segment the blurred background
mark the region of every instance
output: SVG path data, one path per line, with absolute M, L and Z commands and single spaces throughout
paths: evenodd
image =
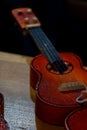
M 7 0 L 0 0 L 0 40 L 1 38 L 0 47 L 0 51 L 10 52 L 13 53 L 31 56 L 35 56 L 39 54 L 40 52 L 38 48 L 36 46 L 34 42 L 29 35 L 23 35 L 22 30 L 18 28 L 15 24 L 15 21 L 11 13 L 11 10 L 15 8 L 22 7 L 28 7 L 32 8 L 34 12 L 37 16 L 42 24 L 41 27 L 51 41 L 53 45 L 54 45 L 58 52 L 72 52 L 77 54 L 81 58 L 84 65 L 87 65 L 87 49 L 86 45 L 87 41 L 87 2 L 84 0 Z

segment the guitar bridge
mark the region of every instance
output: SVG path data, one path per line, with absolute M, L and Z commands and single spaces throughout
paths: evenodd
M 83 90 L 87 87 L 86 86 L 84 83 L 80 82 L 69 82 L 65 83 L 62 83 L 58 88 L 59 91 L 62 92 L 67 92 L 76 91 Z

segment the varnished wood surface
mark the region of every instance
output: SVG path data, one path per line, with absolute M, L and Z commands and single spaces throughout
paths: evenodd
M 24 109 L 25 106 L 22 106 L 23 104 L 24 103 L 29 101 L 32 106 L 29 106 L 29 110 L 28 111 L 30 110 L 30 114 L 31 115 L 33 116 L 32 109 L 31 111 L 30 109 L 31 107 L 34 111 L 35 97 L 35 93 L 33 90 L 30 95 L 30 82 L 28 78 L 30 78 L 29 75 L 30 77 L 29 73 L 30 69 L 29 69 L 31 61 L 32 61 L 33 57 L 26 56 L 14 54 L 10 53 L 0 52 L 0 63 L 1 61 L 0 68 L 3 70 L 0 70 L 0 82 L 1 84 L 0 91 L 3 92 L 3 93 L 5 97 L 5 117 L 8 122 L 11 125 L 9 126 L 13 125 L 18 126 L 16 125 L 21 125 L 22 130 L 25 126 L 22 125 L 25 124 L 21 121 L 23 121 L 23 116 L 25 117 L 27 115 L 22 115 L 27 113 Z M 41 121 L 41 120 L 37 118 L 35 114 L 34 113 L 35 119 L 32 123 L 26 125 L 30 126 L 28 125 L 32 126 L 32 130 L 64 130 L 64 128 L 63 127 L 50 125 L 46 123 Z M 14 106 L 12 103 L 14 102 L 7 102 L 9 101 L 15 101 Z M 34 117 L 29 117 L 30 121 L 32 121 L 32 118 Z M 15 67 L 19 67 L 21 69 L 17 70 L 16 70 L 17 68 Z M 17 97 L 19 100 L 18 102 L 16 99 Z M 23 108 L 20 108 L 20 104 L 22 107 Z M 11 128 L 11 130 L 15 129 L 14 128 Z M 22 71 L 22 68 L 26 68 L 24 69 Z M 9 73 L 11 75 L 8 77 Z M 9 114 L 10 113 L 9 117 L 7 114 Z M 18 112 L 19 113 L 14 113 L 16 112 Z M 18 75 L 19 73 L 21 75 Z M 27 114 L 28 116 L 29 114 L 29 113 Z M 13 114 L 14 116 L 14 117 L 12 116 Z M 15 120 L 15 116 L 16 118 L 16 120 Z M 28 107 L 27 105 L 26 108 Z M 16 121 L 17 121 L 18 122 L 14 122 Z M 35 125 L 36 127 L 33 126 Z M 14 68 L 14 72 L 13 70 Z M 15 75 L 16 73 L 17 75 Z M 8 81 L 8 85 L 7 83 Z M 23 83 L 23 87 L 22 85 Z M 31 96 L 32 94 L 32 98 Z M 21 101 L 20 99 L 21 97 Z M 23 103 L 22 101 L 23 99 Z M 12 111 L 13 113 L 11 113 Z M 28 120 L 27 122 L 29 122 Z M 19 115 L 16 115 L 17 114 Z M 20 118 L 21 117 L 21 120 Z M 17 127 L 16 129 L 17 130 Z
M 66 130 L 86 130 L 87 128 L 87 107 L 83 108 L 82 108 L 74 111 L 68 115 L 65 121 L 65 126 Z M 78 123 L 77 121 L 78 119 Z

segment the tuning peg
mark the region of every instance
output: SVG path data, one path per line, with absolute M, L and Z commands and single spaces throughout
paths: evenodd
M 32 9 L 30 8 L 26 10 L 27 13 L 31 13 L 32 11 Z
M 33 22 L 38 22 L 38 18 L 34 16 L 33 19 L 32 17 Z

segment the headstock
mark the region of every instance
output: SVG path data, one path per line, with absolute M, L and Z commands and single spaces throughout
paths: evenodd
M 12 10 L 12 14 L 21 28 L 23 29 L 27 29 L 28 28 L 40 26 L 40 23 L 38 19 L 33 12 L 31 8 L 26 8 L 28 7 L 24 8 L 17 8 Z

